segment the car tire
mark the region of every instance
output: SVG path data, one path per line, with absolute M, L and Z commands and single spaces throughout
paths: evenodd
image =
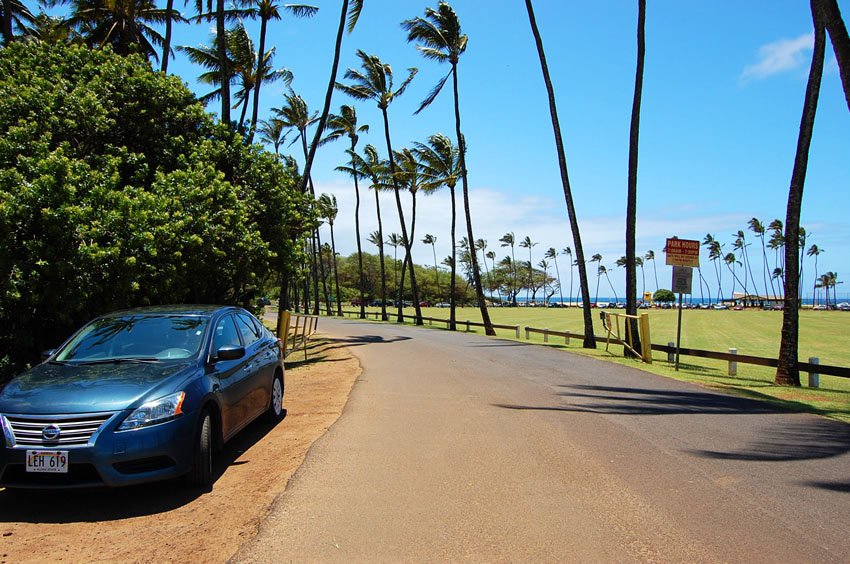
M 186 479 L 189 485 L 209 490 L 213 484 L 212 461 L 212 419 L 210 414 L 207 410 L 203 410 L 199 418 L 198 429 L 195 440 L 191 470 L 187 475 Z
M 272 384 L 271 399 L 269 407 L 262 418 L 269 423 L 278 423 L 285 415 L 287 411 L 283 408 L 284 386 L 283 377 L 279 374 L 276 374 Z

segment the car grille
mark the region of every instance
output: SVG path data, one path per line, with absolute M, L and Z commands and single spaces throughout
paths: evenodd
M 8 446 L 37 447 L 59 447 L 87 445 L 107 420 L 112 417 L 114 413 L 98 413 L 69 416 L 38 416 L 8 415 L 3 416 L 5 428 L 10 432 L 13 443 Z M 58 428 L 58 437 L 52 438 L 50 432 L 45 432 L 46 428 L 54 432 Z M 11 438 L 7 436 L 7 444 Z

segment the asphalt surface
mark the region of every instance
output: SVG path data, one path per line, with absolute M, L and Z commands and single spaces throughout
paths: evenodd
M 342 416 L 315 445 L 262 526 L 258 536 L 235 556 L 235 561 L 620 561 L 759 562 L 850 562 L 850 426 L 809 415 L 784 412 L 763 403 L 728 396 L 628 368 L 538 346 L 459 333 L 361 321 L 321 319 L 320 331 L 351 349 L 364 368 Z

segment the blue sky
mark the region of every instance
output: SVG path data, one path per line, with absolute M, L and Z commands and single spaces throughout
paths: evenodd
M 657 1 L 649 1 L 646 26 L 646 53 L 639 157 L 637 249 L 658 254 L 659 285 L 669 288 L 671 268 L 664 266 L 662 249 L 666 237 L 701 239 L 710 232 L 731 251 L 734 234 L 754 216 L 766 223 L 784 217 L 812 45 L 809 3 L 796 0 L 753 0 L 742 2 Z M 540 243 L 532 249 L 535 265 L 548 247 L 572 246 L 543 81 L 523 1 L 455 0 L 452 4 L 470 41 L 459 67 L 461 115 L 469 149 L 467 157 L 475 236 L 486 239 L 499 258 L 509 253 L 497 240 L 508 231 Z M 570 175 L 586 257 L 600 252 L 621 297 L 624 271 L 613 264 L 624 253 L 625 211 L 629 124 L 635 72 L 637 2 L 602 0 L 592 2 L 537 0 L 535 9 L 555 88 Z M 823 253 L 817 270 L 850 274 L 850 231 L 846 219 L 850 206 L 850 117 L 829 43 L 803 201 L 802 223 Z M 354 53 L 359 48 L 391 64 L 399 82 L 411 66 L 420 70 L 407 92 L 390 105 L 392 143 L 396 150 L 439 131 L 455 137 L 451 93 L 447 88 L 433 105 L 415 117 L 414 110 L 448 68 L 424 59 L 407 40 L 399 22 L 420 15 L 436 1 L 367 0 L 355 32 L 344 37 L 341 69 L 359 65 Z M 311 20 L 289 16 L 270 24 L 269 41 L 276 50 L 275 65 L 288 67 L 296 75 L 292 86 L 315 110 L 321 107 L 329 73 L 339 9 L 338 2 L 318 0 L 319 13 Z M 317 192 L 335 193 L 341 206 L 335 233 L 339 253 L 354 252 L 353 185 L 333 168 L 345 162 L 343 142 L 320 149 L 313 171 Z M 431 250 L 420 242 L 425 233 L 436 235 L 438 258 L 450 254 L 448 193 L 419 198 L 414 260 L 425 265 L 433 260 Z M 386 153 L 380 114 L 373 104 L 357 103 L 359 121 L 372 127 L 359 146 L 371 143 Z M 180 28 L 176 43 L 195 45 L 210 42 L 209 24 Z M 194 81 L 200 71 L 179 56 L 169 67 L 200 95 L 207 91 Z M 391 194 L 381 195 L 385 234 L 399 230 Z M 361 218 L 363 234 L 376 229 L 373 195 L 364 193 Z M 282 104 L 282 86 L 264 86 L 261 115 Z M 811 292 L 813 264 L 807 259 L 803 285 Z M 703 274 L 715 285 L 714 270 L 703 252 Z M 337 91 L 331 109 L 354 102 Z M 747 231 L 752 256 L 760 255 L 760 243 Z M 724 269 L 724 294 L 731 292 L 731 275 Z M 286 149 L 301 162 L 300 143 Z M 647 271 L 646 290 L 655 290 L 654 277 Z M 850 1 L 838 0 L 847 21 Z M 761 262 L 752 261 L 759 286 Z M 567 260 L 561 258 L 561 272 L 566 280 Z M 517 249 L 517 258 L 527 258 L 526 250 Z

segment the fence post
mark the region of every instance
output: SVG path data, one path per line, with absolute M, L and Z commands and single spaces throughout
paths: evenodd
M 549 330 L 548 328 L 544 328 L 544 334 L 543 332 L 544 338 L 544 343 L 548 343 Z
M 529 328 L 527 325 L 525 328 L 525 339 L 528 340 L 530 339 L 530 335 Z
M 815 373 L 809 372 L 809 387 L 815 388 L 819 388 L 819 373 Z M 815 365 L 819 364 L 819 357 L 810 357 L 808 360 L 810 364 L 815 364 Z
M 570 336 L 569 331 L 565 331 L 565 336 L 564 334 L 565 341 L 565 345 L 569 345 L 570 343 Z
M 520 339 L 520 327 L 518 324 L 516 327 L 516 338 L 519 339 Z
M 465 321 L 466 327 L 466 332 L 469 332 L 470 330 L 470 321 L 468 320 Z
M 667 344 L 670 349 L 668 353 L 667 359 L 669 363 L 674 363 L 675 361 L 675 343 L 673 342 L 668 342 Z
M 737 361 L 730 360 L 728 363 L 728 376 L 737 376 Z M 737 355 L 737 348 L 729 348 L 729 354 Z

